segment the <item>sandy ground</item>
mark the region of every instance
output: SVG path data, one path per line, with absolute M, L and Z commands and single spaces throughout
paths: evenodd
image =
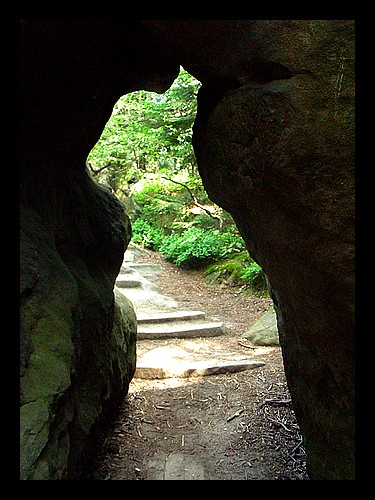
M 165 261 L 155 252 L 142 255 L 142 262 L 161 264 L 162 268 L 155 281 L 163 294 L 175 298 L 183 309 L 205 311 L 207 318 L 224 323 L 227 334 L 205 339 L 195 339 L 208 351 L 224 347 L 247 355 L 251 350 L 251 357 L 265 361 L 264 366 L 240 372 L 187 378 L 171 378 L 159 380 L 132 379 L 128 394 L 114 419 L 98 441 L 96 453 L 85 479 L 98 480 L 166 480 L 170 479 L 197 480 L 307 480 L 304 445 L 292 407 L 284 373 L 280 347 L 254 347 L 240 337 L 271 305 L 271 299 L 246 295 L 238 290 L 221 285 L 204 283 L 202 271 L 187 271 Z M 181 339 L 176 344 L 186 342 Z

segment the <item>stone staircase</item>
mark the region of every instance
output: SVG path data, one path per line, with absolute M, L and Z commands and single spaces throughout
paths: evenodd
M 185 377 L 238 371 L 265 365 L 263 361 L 256 359 L 251 360 L 232 352 L 222 352 L 215 347 L 214 352 L 211 345 L 207 344 L 208 339 L 226 334 L 222 323 L 209 320 L 203 311 L 195 310 L 190 311 L 180 310 L 176 300 L 161 294 L 159 288 L 151 281 L 163 270 L 161 266 L 141 263 L 137 263 L 137 255 L 146 251 L 131 243 L 126 251 L 121 269 L 116 281 L 117 290 L 128 298 L 133 304 L 138 319 L 137 340 L 137 367 L 134 378 L 152 378 Z
M 214 322 L 209 322 L 205 320 L 205 313 L 198 311 L 180 311 L 182 312 L 168 314 L 168 313 L 145 315 L 140 314 L 138 317 L 138 339 L 154 339 L 177 338 L 185 338 L 208 337 L 220 335 L 223 333 L 222 324 Z

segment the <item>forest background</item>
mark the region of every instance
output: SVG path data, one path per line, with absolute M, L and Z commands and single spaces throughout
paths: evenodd
M 121 97 L 114 107 L 113 112 L 98 142 L 88 156 L 87 165 L 91 174 L 96 181 L 107 186 L 124 204 L 132 223 L 132 241 L 144 247 L 161 253 L 165 259 L 185 268 L 201 268 L 206 280 L 210 282 L 225 282 L 228 286 L 238 287 L 245 293 L 267 296 L 266 278 L 261 268 L 249 255 L 232 217 L 209 199 L 202 185 L 192 145 L 192 129 L 197 109 L 197 93 L 201 84 L 181 67 L 178 78 L 164 94 L 142 91 L 134 92 Z

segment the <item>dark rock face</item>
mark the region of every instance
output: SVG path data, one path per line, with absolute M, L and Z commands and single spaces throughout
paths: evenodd
M 311 479 L 354 479 L 354 48 L 354 23 L 350 21 L 270 21 L 131 20 L 127 21 L 23 21 L 21 25 L 21 145 L 21 217 L 21 473 L 23 479 L 77 479 L 91 427 L 124 395 L 135 368 L 135 317 L 130 304 L 116 304 L 112 288 L 132 231 L 119 201 L 92 181 L 84 168 L 87 155 L 97 141 L 117 99 L 124 93 L 141 89 L 164 92 L 177 76 L 179 64 L 204 83 L 199 93 L 193 143 L 201 175 L 210 198 L 233 214 L 251 255 L 266 272 L 275 306 L 286 374 L 296 415 L 305 439 Z
M 113 295 L 113 284 L 121 264 L 124 250 L 130 239 L 130 224 L 119 202 L 109 193 L 92 182 L 88 176 L 82 176 L 72 199 L 85 214 L 65 204 L 63 219 L 59 223 L 59 231 L 33 209 L 22 204 L 21 209 L 21 450 L 21 479 L 47 479 L 76 478 L 84 461 L 84 453 L 92 425 L 103 419 L 113 406 L 125 393 L 135 370 L 136 316 L 130 304 L 125 319 Z M 73 230 L 67 234 L 68 226 Z
M 131 305 L 115 299 L 113 289 L 131 234 L 130 222 L 120 202 L 104 188 L 96 184 L 87 173 L 85 163 L 88 153 L 98 139 L 117 99 L 126 92 L 140 88 L 158 91 L 166 90 L 178 73 L 178 65 L 170 62 L 155 51 L 138 49 L 133 24 L 101 21 L 23 21 L 21 25 L 21 260 L 21 479 L 77 479 L 82 469 L 91 430 L 106 417 L 126 393 L 135 369 L 136 316 Z
M 214 90 L 202 87 L 198 102 L 203 113 L 198 113 L 194 131 L 194 146 L 201 174 L 207 191 L 212 199 L 232 213 L 251 254 L 267 274 L 276 311 L 286 374 L 297 418 L 304 434 L 310 474 L 314 479 L 352 479 L 354 475 L 354 142 L 354 70 L 353 24 L 349 22 L 329 22 L 313 25 L 309 22 L 271 30 L 271 35 L 277 32 L 277 38 L 265 36 L 275 57 L 289 67 L 295 52 L 302 53 L 293 41 L 299 38 L 308 48 L 305 60 L 301 60 L 302 74 L 261 85 L 245 85 L 223 94 L 219 102 Z

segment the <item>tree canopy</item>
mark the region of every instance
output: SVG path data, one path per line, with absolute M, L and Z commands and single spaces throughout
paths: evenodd
M 192 128 L 196 113 L 196 95 L 201 83 L 181 68 L 179 75 L 170 88 L 162 95 L 151 92 L 143 91 L 134 92 L 121 97 L 114 107 L 112 115 L 105 128 L 99 141 L 90 153 L 88 159 L 92 172 L 100 182 L 104 182 L 108 184 L 116 191 L 126 186 L 129 181 L 147 172 L 163 172 L 168 174 L 187 169 L 193 176 L 196 172 L 196 162 L 191 142 Z
M 103 131 L 100 139 L 89 155 L 88 162 L 93 175 L 99 182 L 108 184 L 123 201 L 132 220 L 133 240 L 143 246 L 160 252 L 168 260 L 186 267 L 197 267 L 213 263 L 207 270 L 208 276 L 213 272 L 217 279 L 229 280 L 233 284 L 248 286 L 254 291 L 266 293 L 265 279 L 261 269 L 249 256 L 231 216 L 211 202 L 204 190 L 198 171 L 192 145 L 192 129 L 197 109 L 196 95 L 201 83 L 181 68 L 179 75 L 170 88 L 162 95 L 146 91 L 133 92 L 120 98 L 114 107 L 112 115 Z

